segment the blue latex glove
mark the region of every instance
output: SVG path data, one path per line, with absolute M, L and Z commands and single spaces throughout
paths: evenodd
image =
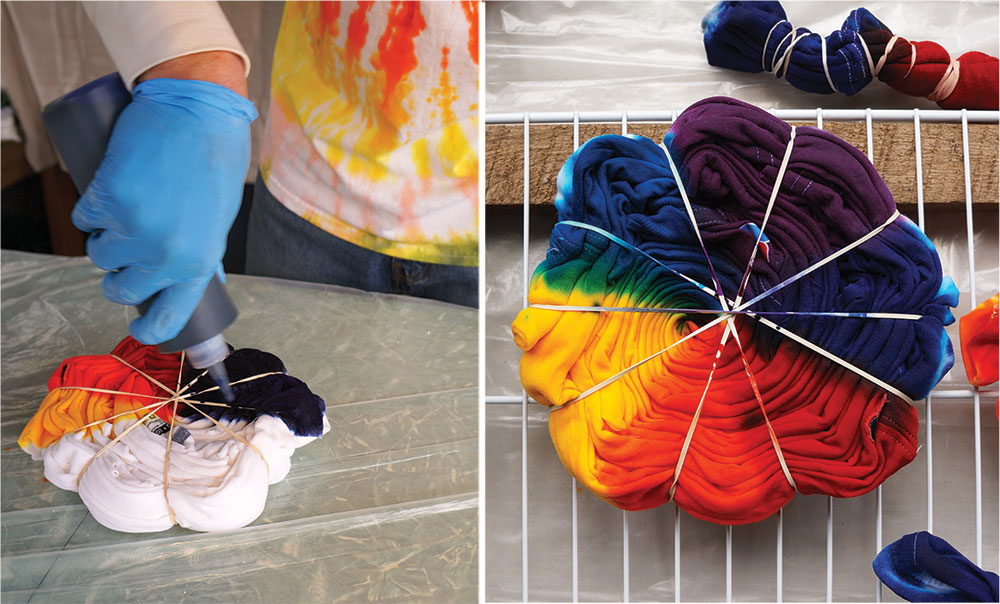
M 103 279 L 103 293 L 111 302 L 134 306 L 158 294 L 146 314 L 130 323 L 130 334 L 145 344 L 158 344 L 176 336 L 188 321 L 213 274 L 220 272 L 229 228 L 238 212 L 250 156 L 250 123 L 258 116 L 252 102 L 223 86 L 196 80 L 152 79 L 135 86 L 133 98 L 117 119 L 103 160 L 91 183 L 74 208 L 71 219 L 77 228 L 90 233 L 86 251 L 97 267 L 110 272 Z

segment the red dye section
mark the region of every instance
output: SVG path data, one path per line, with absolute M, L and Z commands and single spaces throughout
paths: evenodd
M 847 370 L 787 341 L 766 361 L 751 346 L 746 350 L 754 375 L 764 393 L 764 405 L 799 493 L 852 497 L 869 492 L 916 456 L 918 421 L 914 408 Z M 744 524 L 764 520 L 790 501 L 796 494 L 782 471 L 735 345 L 728 343 L 695 428 L 673 500 L 695 518 L 728 524 Z M 644 510 L 667 503 L 682 444 L 704 390 L 703 379 L 695 379 L 690 389 L 680 380 L 672 384 L 655 384 L 650 393 L 653 405 L 634 416 L 622 433 L 605 426 L 594 472 L 608 488 L 607 501 L 624 510 Z M 705 343 L 700 376 L 706 378 L 717 342 Z M 744 326 L 743 338 L 751 332 Z
M 402 2 L 394 1 L 390 10 L 386 29 L 378 43 L 378 55 L 372 58 L 372 66 L 385 72 L 385 84 L 383 96 L 383 105 L 388 105 L 399 82 L 417 66 L 417 58 L 415 52 L 414 40 L 427 26 L 420 10 L 420 4 L 416 2 Z
M 366 42 L 369 26 L 367 19 L 367 15 L 370 10 L 372 5 L 372 1 L 360 1 L 355 11 L 350 15 L 348 25 L 346 46 L 345 46 L 347 61 L 353 63 L 357 63 L 360 53 Z
M 339 28 L 338 21 L 341 9 L 341 5 L 339 1 L 321 0 L 320 5 L 321 17 L 324 28 L 329 34 L 335 37 L 339 34 Z
M 479 44 L 478 40 L 479 26 L 478 10 L 479 2 L 472 0 L 462 0 L 461 5 L 469 24 L 468 41 L 468 50 L 470 57 L 474 63 L 478 65 L 479 53 Z

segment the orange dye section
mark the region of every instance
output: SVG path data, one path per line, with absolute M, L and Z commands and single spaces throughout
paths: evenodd
M 471 59 L 477 66 L 479 55 L 478 50 L 479 46 L 478 41 L 478 26 L 479 22 L 478 15 L 478 10 L 479 2 L 474 0 L 463 0 L 461 3 L 462 8 L 469 23 L 469 30 L 468 35 L 469 39 L 467 47 Z

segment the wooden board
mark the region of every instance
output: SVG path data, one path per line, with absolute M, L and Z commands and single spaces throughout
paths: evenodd
M 924 202 L 936 204 L 965 203 L 965 193 L 961 124 L 923 123 L 921 127 L 922 165 Z M 486 130 L 486 205 L 520 205 L 523 199 L 523 125 L 487 125 Z M 883 122 L 873 124 L 873 163 L 891 190 L 898 204 L 917 203 L 916 157 L 913 123 L 907 122 Z M 559 169 L 573 150 L 573 126 L 539 124 L 530 126 L 530 203 L 539 205 L 552 204 L 555 194 L 555 182 Z M 998 204 L 998 126 L 994 124 L 969 124 L 970 159 L 973 203 Z M 866 128 L 863 122 L 826 121 L 823 127 L 865 152 L 866 148 Z M 629 132 L 660 142 L 670 123 L 629 123 Z M 621 134 L 621 123 L 580 124 L 580 143 L 600 134 Z

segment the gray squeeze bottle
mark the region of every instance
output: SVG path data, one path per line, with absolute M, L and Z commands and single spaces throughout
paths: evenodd
M 78 190 L 82 194 L 98 169 L 118 115 L 131 100 L 131 96 L 118 74 L 113 73 L 97 79 L 49 103 L 42 111 L 42 119 Z M 172 353 L 184 350 L 189 363 L 196 369 L 207 369 L 219 387 L 226 400 L 232 402 L 233 396 L 229 378 L 223 362 L 229 351 L 221 333 L 237 319 L 238 312 L 216 274 L 209 283 L 200 301 L 188 322 L 176 337 L 157 346 L 161 352 Z M 156 295 L 138 305 L 139 314 L 145 314 Z

